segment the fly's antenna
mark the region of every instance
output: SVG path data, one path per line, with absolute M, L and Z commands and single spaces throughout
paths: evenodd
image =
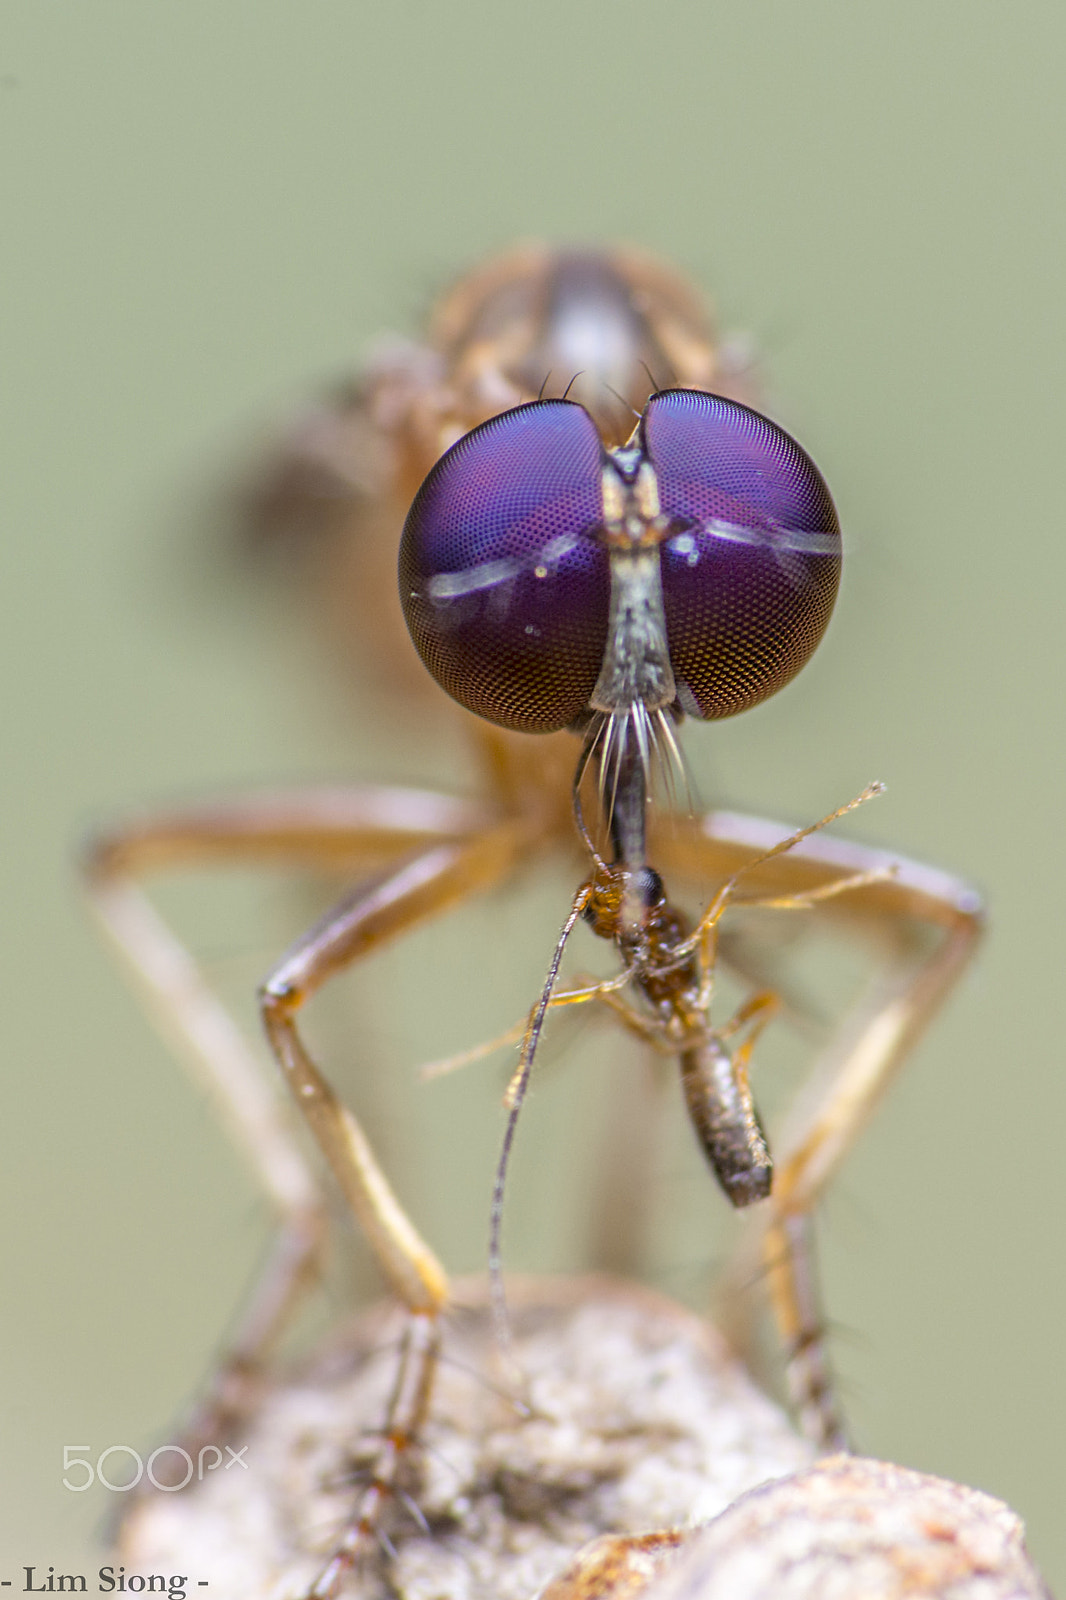
M 567 941 L 594 892 L 592 884 L 587 882 L 578 891 L 557 942 L 539 1000 L 531 1014 L 523 1042 L 518 1066 L 508 1086 L 504 1101 L 508 1114 L 494 1181 L 490 1215 L 489 1260 L 488 1264 L 493 1326 L 496 1343 L 512 1376 L 517 1376 L 503 1277 L 501 1244 L 503 1205 L 507 1173 L 519 1115 L 525 1096 L 537 1047 Z

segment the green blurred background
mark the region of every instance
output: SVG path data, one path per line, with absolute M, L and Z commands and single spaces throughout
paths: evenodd
M 1060 1354 L 1066 1309 L 1061 824 L 1064 547 L 1058 479 L 1063 402 L 1066 15 L 1050 5 L 874 3 L 429 5 L 251 1 L 76 5 L 7 0 L 0 23 L 4 288 L 4 1032 L 0 1577 L 29 1562 L 88 1572 L 113 1496 L 62 1489 L 62 1445 L 156 1444 L 205 1370 L 268 1238 L 265 1211 L 203 1104 L 142 1019 L 87 922 L 72 864 L 81 831 L 134 805 L 323 775 L 463 783 L 463 760 L 440 725 L 420 732 L 335 676 L 298 609 L 211 554 L 213 492 L 317 383 L 350 370 L 382 328 L 413 334 L 434 293 L 469 262 L 520 237 L 635 241 L 675 261 L 715 296 L 723 326 L 748 332 L 763 355 L 772 399 L 826 471 L 850 542 L 845 587 L 827 643 L 794 687 L 737 723 L 689 731 L 687 745 L 706 797 L 805 822 L 880 776 L 890 790 L 852 831 L 967 876 L 987 891 L 994 925 L 985 950 L 836 1186 L 820 1231 L 837 1357 L 856 1434 L 866 1451 L 984 1486 L 1017 1506 L 1052 1584 L 1066 1582 L 1066 1395 Z M 351 985 L 360 1032 L 336 1070 L 358 1103 L 377 1084 L 373 1119 L 415 1210 L 453 1268 L 479 1267 L 498 1126 L 498 1074 L 479 1066 L 451 1085 L 418 1088 L 416 1063 L 493 1033 L 529 1002 L 566 899 L 563 877 L 429 931 Z M 602 1101 L 581 1075 L 579 1049 L 569 1071 L 551 1072 L 523 1130 L 520 1169 L 556 1172 L 537 1208 L 523 1207 L 521 1170 L 507 1239 L 512 1266 L 570 1265 L 571 1205 Z M 198 883 L 167 900 L 225 988 L 243 999 L 316 902 L 273 879 L 219 890 Z M 701 1217 L 718 1206 L 682 1160 L 667 1170 L 667 1213 Z M 662 1287 L 699 1296 L 700 1229 L 662 1264 Z

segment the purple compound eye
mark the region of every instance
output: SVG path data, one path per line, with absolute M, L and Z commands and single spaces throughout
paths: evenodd
M 423 484 L 406 519 L 400 550 L 400 595 L 408 628 L 424 663 L 443 688 L 469 710 L 494 723 L 523 732 L 551 732 L 569 725 L 586 710 L 600 670 L 606 635 L 610 587 L 609 556 L 600 538 L 603 525 L 602 481 L 605 453 L 596 427 L 583 407 L 568 401 L 542 401 L 504 413 L 469 432 L 439 460 Z
M 643 445 L 655 471 L 661 509 L 672 525 L 660 553 L 668 641 L 679 701 L 686 713 L 706 719 L 728 716 L 760 702 L 787 683 L 808 660 L 826 628 L 838 588 L 842 545 L 835 509 L 819 470 L 796 442 L 773 423 L 743 406 L 707 393 L 677 389 L 655 395 L 645 410 L 641 430 Z
M 624 709 L 627 693 L 649 693 L 660 683 L 686 713 L 706 719 L 728 716 L 760 702 L 788 682 L 810 657 L 828 623 L 840 577 L 840 535 L 835 510 L 819 471 L 794 439 L 756 412 L 712 394 L 674 389 L 653 396 L 629 445 L 608 453 L 587 411 L 568 401 L 539 401 L 502 414 L 470 432 L 440 459 L 421 487 L 405 523 L 400 552 L 401 599 L 410 633 L 430 673 L 464 707 L 494 723 L 523 732 L 548 732 L 580 723 L 590 706 Z M 625 548 L 644 549 L 658 544 L 662 599 L 642 589 L 633 604 L 649 607 L 646 627 L 607 635 L 627 613 Z M 626 638 L 645 653 L 642 661 L 619 653 Z M 640 487 L 649 466 L 655 479 L 651 499 Z M 671 672 L 645 670 L 644 663 L 664 662 L 668 650 Z M 608 530 L 604 490 L 609 487 L 614 520 Z

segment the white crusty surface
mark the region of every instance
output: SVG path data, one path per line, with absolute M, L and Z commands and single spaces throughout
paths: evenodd
M 1050 1600 L 1024 1548 L 1024 1529 L 1009 1507 L 983 1493 L 889 1464 L 841 1456 L 812 1465 L 811 1452 L 706 1323 L 649 1291 L 603 1279 L 532 1281 L 511 1289 L 516 1353 L 533 1415 L 520 1417 L 502 1387 L 482 1285 L 457 1286 L 413 1492 L 430 1533 L 400 1504 L 390 1506 L 384 1545 L 348 1584 L 344 1595 L 379 1600 L 535 1600 L 672 1600 Z M 303 1600 L 353 1513 L 384 1415 L 404 1318 L 391 1306 L 362 1316 L 305 1369 L 269 1385 L 242 1438 L 248 1470 L 216 1471 L 194 1490 L 137 1500 L 121 1529 L 118 1555 L 128 1572 L 186 1574 L 189 1596 L 203 1579 L 222 1600 Z
M 646 1600 L 1051 1600 L 1027 1553 L 1021 1521 L 1005 1504 L 982 1492 L 883 1462 L 837 1456 L 799 1474 L 749 1492 L 693 1539 L 660 1583 L 647 1592 Z
M 428 1538 L 401 1505 L 391 1507 L 387 1530 L 397 1556 L 381 1553 L 350 1594 L 431 1600 L 528 1600 L 595 1535 L 691 1525 L 714 1517 L 752 1486 L 801 1468 L 811 1453 L 705 1322 L 647 1291 L 597 1278 L 517 1285 L 511 1291 L 516 1355 L 526 1378 L 534 1415 L 524 1420 L 503 1393 L 483 1294 L 478 1286 L 459 1285 L 447 1324 L 415 1497 L 432 1530 Z M 353 1511 L 392 1380 L 402 1315 L 386 1306 L 362 1317 L 310 1365 L 270 1387 L 241 1440 L 249 1470 L 215 1471 L 196 1489 L 144 1498 L 133 1505 L 121 1531 L 119 1557 L 130 1571 L 181 1572 L 228 1600 L 299 1600 L 321 1570 Z

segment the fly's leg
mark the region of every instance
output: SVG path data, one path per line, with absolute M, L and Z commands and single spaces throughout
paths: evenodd
M 439 1319 L 449 1291 L 443 1270 L 402 1209 L 353 1114 L 339 1099 L 309 1054 L 296 1023 L 299 1011 L 331 976 L 433 914 L 502 878 L 512 867 L 525 841 L 520 828 L 506 825 L 469 841 L 438 846 L 408 860 L 368 890 L 361 888 L 318 922 L 290 951 L 260 989 L 260 1002 L 267 1035 L 301 1112 L 328 1163 L 384 1277 L 410 1315 L 398 1376 L 389 1404 L 381 1448 L 373 1476 L 332 1559 L 311 1592 L 315 1600 L 328 1600 L 378 1539 L 383 1506 L 398 1492 L 425 1420 L 439 1343 Z
M 306 1596 L 306 1600 L 335 1600 L 345 1580 L 382 1538 L 381 1524 L 386 1509 L 399 1490 L 405 1493 L 409 1507 L 418 1515 L 415 1504 L 402 1489 L 402 1479 L 418 1443 L 429 1409 L 440 1342 L 439 1314 L 444 1308 L 447 1284 L 441 1272 L 438 1286 L 440 1298 L 434 1309 L 410 1313 L 406 1327 L 373 1475 L 363 1492 L 357 1514 L 349 1524 L 322 1573 Z
M 747 1284 L 761 1270 L 767 1277 L 771 1306 L 787 1365 L 789 1391 L 804 1432 L 826 1450 L 845 1444 L 828 1365 L 813 1255 L 812 1224 L 813 1209 L 908 1054 L 970 960 L 984 924 L 979 896 L 965 884 L 932 868 L 820 834 L 805 837 L 784 848 L 791 835 L 777 825 L 736 816 L 713 815 L 685 824 L 657 843 L 658 855 L 677 872 L 686 876 L 743 875 L 745 904 L 809 907 L 811 915 L 850 938 L 860 937 L 887 954 L 887 963 L 828 1044 L 778 1139 L 771 1193 L 726 1280 L 733 1287 Z
M 812 1218 L 815 1206 L 876 1107 L 884 1091 L 969 959 L 981 927 L 979 912 L 955 901 L 956 919 L 945 930 L 934 952 L 923 961 L 903 964 L 869 995 L 816 1071 L 825 1088 L 805 1116 L 799 1116 L 784 1133 L 768 1215 L 762 1221 L 761 1254 L 780 1338 L 787 1355 L 790 1396 L 806 1432 L 827 1448 L 843 1448 L 847 1440 L 833 1398 L 814 1263 Z M 952 908 L 946 900 L 932 910 L 943 914 Z M 909 915 L 913 907 L 900 907 L 900 914 Z
M 153 907 L 140 880 L 164 870 L 262 864 L 334 871 L 380 865 L 421 850 L 407 865 L 408 882 L 421 861 L 424 891 L 405 917 L 397 910 L 388 933 L 393 936 L 491 881 L 509 859 L 509 831 L 490 828 L 484 808 L 424 792 L 369 788 L 266 795 L 183 811 L 135 823 L 95 840 L 87 853 L 86 874 L 93 907 L 165 1032 L 174 1038 L 275 1208 L 280 1224 L 271 1255 L 211 1386 L 188 1425 L 187 1437 L 196 1447 L 228 1436 L 254 1399 L 262 1366 L 307 1288 L 319 1276 L 324 1250 L 327 1208 L 324 1195 L 293 1134 L 290 1117 L 256 1055 L 186 949 Z

